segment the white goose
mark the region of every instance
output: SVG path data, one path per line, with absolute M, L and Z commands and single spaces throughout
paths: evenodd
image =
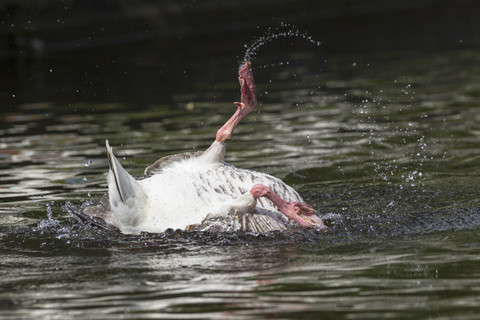
M 237 111 L 217 132 L 216 139 L 206 151 L 168 156 L 157 161 L 145 170 L 146 179 L 137 181 L 124 169 L 114 155 L 107 140 L 106 145 L 110 168 L 107 179 L 108 183 L 108 195 L 102 198 L 97 205 L 89 206 L 80 211 L 70 210 L 82 219 L 100 226 L 109 228 L 113 227 L 126 234 L 138 234 L 142 232 L 159 233 L 169 228 L 188 230 L 233 231 L 240 230 L 256 232 L 265 232 L 299 226 L 326 229 L 325 225 L 310 206 L 305 204 L 300 195 L 292 188 L 279 179 L 263 173 L 237 168 L 224 162 L 225 150 L 225 141 L 231 138 L 233 132 L 239 121 L 254 109 L 256 105 L 255 85 L 250 61 L 239 68 L 239 80 L 241 87 L 241 102 L 236 102 Z

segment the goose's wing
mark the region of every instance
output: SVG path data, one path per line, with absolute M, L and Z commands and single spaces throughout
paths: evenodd
M 146 168 L 144 173 L 146 177 L 161 173 L 164 169 L 176 162 L 189 159 L 198 157 L 202 155 L 204 151 L 199 151 L 195 152 L 190 152 L 172 155 L 166 156 L 161 158 L 151 165 Z
M 186 230 L 189 231 L 225 232 L 238 231 L 258 233 L 265 233 L 275 231 L 280 231 L 288 229 L 291 226 L 289 222 L 255 210 L 251 213 L 241 214 L 234 210 L 232 210 L 227 216 L 215 217 L 204 221 L 200 224 L 196 224 L 187 226 Z
M 283 221 L 279 221 L 279 219 L 276 219 L 269 215 L 258 213 L 260 212 L 252 212 L 254 213 L 244 215 L 239 218 L 243 231 L 258 233 L 265 233 L 273 231 L 286 230 L 288 226 L 288 222 L 286 223 Z

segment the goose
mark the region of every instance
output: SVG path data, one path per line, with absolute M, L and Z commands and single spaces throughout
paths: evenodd
M 160 233 L 170 229 L 180 229 L 190 231 L 245 231 L 258 233 L 306 227 L 322 230 L 328 229 L 312 207 L 306 204 L 300 195 L 292 188 L 279 179 L 264 173 L 238 168 L 225 162 L 226 140 L 230 139 L 235 128 L 241 120 L 255 108 L 257 103 L 256 91 L 251 62 L 246 62 L 240 66 L 238 74 L 241 91 L 241 101 L 233 104 L 238 108 L 233 115 L 216 133 L 215 141 L 204 152 L 191 152 L 163 157 L 145 169 L 145 178 L 136 181 L 122 166 L 114 154 L 112 148 L 106 139 L 106 147 L 109 164 L 109 171 L 107 177 L 108 193 L 95 203 L 80 210 L 68 210 L 83 221 L 103 228 L 114 229 L 125 234 Z

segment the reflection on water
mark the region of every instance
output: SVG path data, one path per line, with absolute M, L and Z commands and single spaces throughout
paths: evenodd
M 478 192 L 480 118 L 478 111 L 480 74 L 478 52 L 469 50 L 432 54 L 404 53 L 397 55 L 343 56 L 324 58 L 311 49 L 273 57 L 258 56 L 254 61 L 260 106 L 237 129 L 233 140 L 228 143 L 227 160 L 235 165 L 274 174 L 295 186 L 331 226 L 332 233 L 319 235 L 308 231 L 294 231 L 284 234 L 257 235 L 168 232 L 160 235 L 122 236 L 83 226 L 61 208 L 66 201 L 80 204 L 100 196 L 106 189 L 107 164 L 103 141 L 108 138 L 128 171 L 141 178 L 143 169 L 161 156 L 208 147 L 218 128 L 232 112 L 231 102 L 239 97 L 232 62 L 199 62 L 192 70 L 216 70 L 203 81 L 197 81 L 198 73 L 190 71 L 195 81 L 179 81 L 186 86 L 160 92 L 165 104 L 137 105 L 120 101 L 100 103 L 78 102 L 21 102 L 4 113 L 0 127 L 0 249 L 2 253 L 0 289 L 0 319 L 41 317 L 50 318 L 196 318 L 302 318 L 317 314 L 332 318 L 468 317 L 477 313 L 479 244 L 480 208 Z M 231 70 L 231 76 L 224 75 L 218 70 Z M 153 95 L 159 88 L 151 87 L 148 94 Z

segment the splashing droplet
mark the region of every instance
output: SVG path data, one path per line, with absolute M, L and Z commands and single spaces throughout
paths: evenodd
M 50 222 L 53 218 L 53 212 L 50 204 L 48 203 L 46 204 L 47 216 L 48 220 L 50 220 Z
M 253 57 L 257 54 L 258 50 L 264 45 L 278 39 L 299 38 L 303 39 L 317 47 L 321 45 L 321 42 L 315 40 L 305 32 L 300 31 L 296 26 L 287 23 L 281 22 L 279 27 L 270 27 L 265 31 L 263 35 L 255 39 L 249 44 L 245 44 L 244 47 L 246 49 L 242 63 L 242 64 L 248 61 L 251 61 Z M 290 64 L 287 61 L 286 64 Z

